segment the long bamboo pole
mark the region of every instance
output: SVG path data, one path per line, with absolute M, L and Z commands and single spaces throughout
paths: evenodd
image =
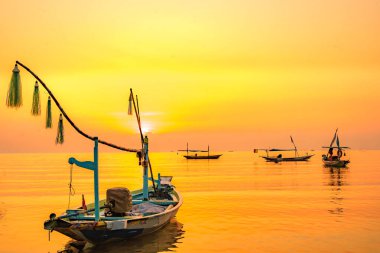
M 140 116 L 139 112 L 138 99 L 138 98 L 136 94 L 137 105 L 136 107 L 136 103 L 135 98 L 133 94 L 133 90 L 131 89 L 130 89 L 132 100 L 136 116 L 138 123 L 139 130 L 141 139 L 142 147 L 144 143 L 144 139 L 142 131 Z M 148 158 L 148 163 L 150 171 L 152 184 L 153 186 L 154 192 L 156 192 L 156 187 L 155 185 L 153 172 L 151 164 L 149 157 Z

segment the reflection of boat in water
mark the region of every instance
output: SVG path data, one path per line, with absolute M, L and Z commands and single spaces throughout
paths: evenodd
M 337 167 L 339 168 L 344 167 L 351 161 L 348 159 L 344 159 L 341 157 L 346 156 L 346 149 L 349 149 L 349 147 L 340 146 L 339 138 L 337 133 L 338 129 L 336 129 L 336 131 L 329 147 L 321 147 L 323 148 L 327 148 L 328 150 L 327 154 L 322 155 L 322 161 L 326 167 Z M 333 146 L 335 141 L 337 146 Z M 336 154 L 334 154 L 334 150 L 337 150 Z
M 177 248 L 177 245 L 183 237 L 184 232 L 182 229 L 183 225 L 174 218 L 173 217 L 168 224 L 159 231 L 145 236 L 136 238 L 123 240 L 113 241 L 101 244 L 86 248 L 79 252 L 86 253 L 106 252 L 109 253 L 118 253 L 122 252 L 129 253 L 152 253 L 166 251 L 173 251 L 173 249 Z M 72 246 L 72 242 L 69 242 L 66 246 L 67 251 L 71 250 L 75 253 L 75 246 Z
M 177 150 L 180 151 L 186 151 L 187 153 L 187 154 L 183 156 L 187 159 L 218 159 L 218 158 L 223 155 L 221 154 L 210 155 L 210 150 L 209 145 L 207 150 L 189 150 L 188 146 L 188 142 L 187 145 L 187 149 L 185 150 Z M 207 152 L 207 155 L 198 155 L 198 153 L 204 153 Z M 194 155 L 190 155 L 189 152 L 194 153 L 195 153 Z
M 293 149 L 254 149 L 254 153 L 257 153 L 258 151 L 259 150 L 265 150 L 267 155 L 265 156 L 259 156 L 263 158 L 268 162 L 276 162 L 274 163 L 283 162 L 291 162 L 304 161 L 308 161 L 314 154 L 308 155 L 310 154 L 302 155 L 304 156 L 299 156 L 297 148 L 293 140 L 292 136 L 290 136 L 291 142 L 292 142 L 294 147 Z M 270 157 L 269 152 L 285 152 L 290 151 L 294 151 L 295 153 L 295 155 L 290 157 L 282 157 L 284 156 L 280 153 L 279 155 L 275 156 L 271 156 Z
M 324 174 L 328 175 L 328 176 L 326 185 L 330 187 L 331 195 L 330 199 L 330 203 L 332 203 L 332 207 L 328 209 L 328 212 L 334 215 L 341 216 L 342 216 L 344 212 L 343 201 L 343 190 L 342 192 L 343 186 L 347 185 L 347 174 L 348 170 L 339 168 L 331 167 L 327 168 L 326 166 Z

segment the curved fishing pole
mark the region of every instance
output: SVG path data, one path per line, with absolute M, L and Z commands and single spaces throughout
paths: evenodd
M 42 80 L 32 71 L 26 66 L 20 62 L 16 60 L 16 64 L 18 64 L 21 66 L 39 81 L 39 82 L 45 89 L 49 94 L 65 118 L 76 131 L 84 137 L 93 141 L 95 140 L 95 137 L 93 137 L 85 133 L 76 126 L 75 124 L 69 117 L 63 109 L 58 101 L 50 90 Z M 133 152 L 135 153 L 140 151 L 141 150 L 125 148 L 99 139 L 98 142 L 107 146 L 124 151 L 129 152 Z

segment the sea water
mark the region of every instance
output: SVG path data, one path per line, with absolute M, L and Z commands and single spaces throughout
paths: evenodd
M 268 163 L 252 152 L 226 152 L 217 160 L 186 160 L 182 155 L 175 152 L 159 153 L 151 152 L 151 159 L 154 172 L 174 176 L 173 182 L 184 198 L 184 202 L 177 215 L 165 228 L 153 234 L 138 238 L 85 248 L 84 252 L 277 252 L 380 252 L 380 151 L 357 151 L 350 151 L 351 162 L 347 168 L 339 169 L 325 168 L 322 164 L 320 150 L 307 162 Z M 43 252 L 56 252 L 63 249 L 70 239 L 56 232 L 52 233 L 49 240 L 47 231 L 43 229 L 43 222 L 48 219 L 50 213 L 62 214 L 67 208 L 75 208 L 81 206 L 83 193 L 87 203 L 93 202 L 93 176 L 91 171 L 68 165 L 67 160 L 71 155 L 83 161 L 92 159 L 92 154 L 0 154 L 0 253 Z M 106 189 L 118 186 L 128 187 L 132 190 L 142 188 L 142 171 L 134 154 L 124 153 L 100 153 L 100 199 L 105 198 Z M 72 175 L 73 196 L 69 196 L 70 171 Z

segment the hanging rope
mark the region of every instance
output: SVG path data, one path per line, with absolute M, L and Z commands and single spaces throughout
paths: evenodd
M 73 128 L 80 134 L 86 138 L 91 140 L 94 141 L 96 137 L 93 137 L 85 133 L 76 126 L 63 109 L 58 101 L 50 90 L 42 80 L 32 71 L 27 67 L 17 60 L 16 63 L 22 67 L 38 80 L 41 85 L 43 86 L 57 106 L 61 112 L 62 114 Z M 133 152 L 135 153 L 141 150 L 136 149 L 132 149 L 126 148 L 109 143 L 98 138 L 98 142 L 113 148 L 128 152 Z
M 74 196 L 75 194 L 75 190 L 72 184 L 73 174 L 73 164 L 71 164 L 70 169 L 70 178 L 68 186 L 69 184 L 69 194 L 68 209 L 70 209 L 70 206 L 71 196 Z

